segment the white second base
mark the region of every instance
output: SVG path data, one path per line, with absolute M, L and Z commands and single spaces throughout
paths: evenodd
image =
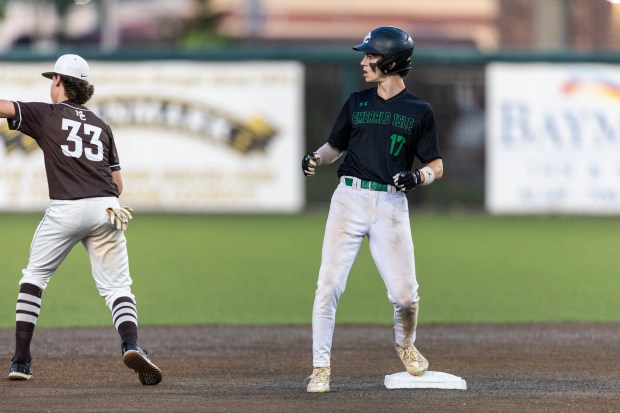
M 467 389 L 466 381 L 459 377 L 447 373 L 432 371 L 428 371 L 423 375 L 418 377 L 413 376 L 406 372 L 401 372 L 385 376 L 384 385 L 389 389 L 414 388 L 426 388 L 449 389 L 456 389 L 463 390 Z

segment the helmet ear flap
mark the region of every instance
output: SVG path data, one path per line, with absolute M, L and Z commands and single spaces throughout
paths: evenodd
M 395 56 L 391 55 L 392 56 L 385 56 L 380 60 L 376 62 L 377 66 L 382 73 L 387 74 L 391 73 L 391 69 L 393 69 L 395 65 L 392 65 L 392 63 L 395 63 Z
M 411 60 L 413 49 L 409 49 L 400 52 L 385 56 L 377 62 L 377 66 L 383 74 L 397 73 L 406 70 L 411 69 Z

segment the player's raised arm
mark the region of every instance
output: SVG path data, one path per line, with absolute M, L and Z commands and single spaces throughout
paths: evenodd
M 0 117 L 5 118 L 11 118 L 15 116 L 15 110 L 13 102 L 8 100 L 0 100 Z

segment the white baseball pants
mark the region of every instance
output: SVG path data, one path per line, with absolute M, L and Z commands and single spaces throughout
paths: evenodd
M 322 251 L 322 258 L 314 304 L 312 321 L 313 335 L 313 367 L 329 367 L 337 304 L 344 290 L 349 272 L 358 253 L 364 237 L 368 236 L 371 255 L 387 289 L 388 300 L 394 305 L 394 332 L 396 344 L 407 347 L 415 341 L 415 315 L 412 309 L 419 300 L 415 270 L 414 249 L 410 227 L 408 203 L 405 194 L 390 186 L 388 192 L 360 189 L 359 180 L 355 178 L 353 186 L 345 186 L 343 178 L 333 194 L 327 220 Z
M 104 298 L 110 310 L 117 297 L 129 297 L 135 300 L 130 288 L 132 281 L 129 271 L 128 257 L 124 232 L 115 228 L 110 222 L 106 211 L 107 207 L 120 207 L 117 197 L 99 197 L 76 200 L 52 200 L 49 205 L 33 237 L 28 263 L 19 284 L 27 283 L 35 285 L 44 290 L 53 274 L 76 244 L 80 242 L 84 245 L 89 257 L 93 277 L 100 295 Z

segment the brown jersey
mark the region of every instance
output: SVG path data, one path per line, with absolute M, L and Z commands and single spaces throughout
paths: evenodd
M 68 101 L 60 103 L 54 104 L 38 102 L 13 102 L 16 114 L 14 118 L 8 120 L 9 127 L 32 137 L 43 151 L 50 199 L 67 200 L 108 196 L 119 197 L 119 189 L 113 181 L 111 172 L 121 170 L 112 131 L 105 122 L 84 106 Z

